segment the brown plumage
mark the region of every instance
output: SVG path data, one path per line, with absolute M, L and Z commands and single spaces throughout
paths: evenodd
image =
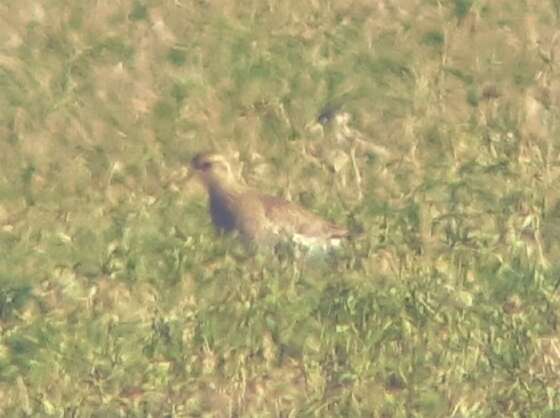
M 197 155 L 192 159 L 191 168 L 198 176 L 208 191 L 210 204 L 210 212 L 213 223 L 218 230 L 225 232 L 237 231 L 245 240 L 258 243 L 273 243 L 283 239 L 290 239 L 306 246 L 314 247 L 318 246 L 325 247 L 338 245 L 340 239 L 348 236 L 348 230 L 324 220 L 320 217 L 296 204 L 281 198 L 262 194 L 256 191 L 243 186 L 236 180 L 226 159 L 218 153 L 202 153 Z

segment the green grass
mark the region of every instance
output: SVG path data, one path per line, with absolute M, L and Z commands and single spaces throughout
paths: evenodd
M 166 2 L 155 0 L 84 4 L 64 1 L 13 3 L 0 8 L 0 122 L 0 416 L 339 417 L 554 417 L 560 415 L 559 260 L 560 210 L 559 171 L 560 103 L 558 2 L 465 1 L 340 2 Z M 201 186 L 181 181 L 183 166 L 196 151 L 223 149 L 251 185 L 294 200 L 362 234 L 330 258 L 300 259 L 287 247 L 276 253 L 248 253 L 234 237 L 219 237 L 211 227 Z

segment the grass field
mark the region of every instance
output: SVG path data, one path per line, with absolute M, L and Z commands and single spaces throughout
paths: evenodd
M 9 1 L 0 2 L 0 417 L 44 416 L 65 417 L 520 417 L 560 417 L 560 1 L 556 0 L 345 0 L 275 1 L 269 0 Z M 223 151 L 250 185 L 290 199 L 361 234 L 333 256 L 322 260 L 301 259 L 290 252 L 248 254 L 234 237 L 218 237 L 211 227 L 204 190 L 195 182 L 184 182 L 186 162 L 199 150 Z

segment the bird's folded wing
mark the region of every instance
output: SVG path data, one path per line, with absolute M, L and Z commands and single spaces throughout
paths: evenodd
M 300 234 L 306 236 L 321 238 L 340 238 L 348 236 L 348 230 L 335 224 L 326 221 L 319 216 L 293 203 L 278 197 L 259 195 L 264 207 L 265 215 L 272 224 L 276 225 L 285 232 L 289 234 Z

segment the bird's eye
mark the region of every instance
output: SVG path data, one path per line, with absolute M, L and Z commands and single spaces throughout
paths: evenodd
M 201 165 L 201 170 L 207 170 L 211 168 L 212 164 L 211 162 L 203 162 Z

